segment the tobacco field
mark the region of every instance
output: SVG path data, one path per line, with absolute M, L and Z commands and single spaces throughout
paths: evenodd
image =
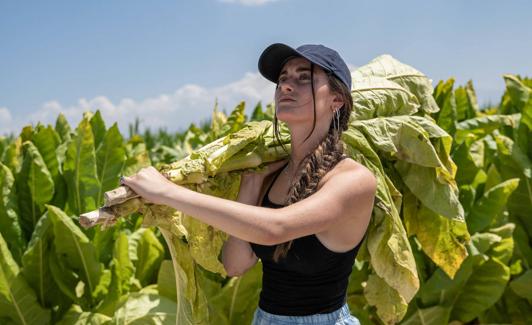
M 209 121 L 180 132 L 140 130 L 138 122 L 129 126 L 129 135 L 121 134 L 117 124 L 107 125 L 99 111 L 86 112 L 78 125 L 70 125 L 62 114 L 53 125 L 28 125 L 17 134 L 0 137 L 0 324 L 250 324 L 258 302 L 262 270 L 260 261 L 242 277 L 228 277 L 221 263 L 221 247 L 229 235 L 169 207 L 151 205 L 136 197 L 106 209 L 115 217 L 106 224 L 82 227 L 79 216 L 104 206 L 106 193 L 119 187 L 119 175 L 131 175 L 150 164 L 167 173 L 172 181 L 193 190 L 231 200 L 237 198 L 242 171 L 261 169 L 264 164 L 287 157 L 272 133 L 275 106 L 258 104 L 246 114 L 246 103 L 241 102 L 227 115 L 215 106 Z M 506 86 L 498 104 L 479 108 L 472 81 L 460 86 L 452 79 L 439 81 L 434 88 L 428 76 L 389 55 L 382 55 L 352 72 L 353 112 L 348 130 L 341 135 L 348 156 L 369 168 L 377 176 L 378 186 L 371 222 L 350 275 L 347 300 L 353 314 L 364 324 L 479 324 L 487 323 L 532 324 L 532 78 L 509 74 L 501 76 Z M 290 149 L 289 130 L 281 123 L 281 142 Z

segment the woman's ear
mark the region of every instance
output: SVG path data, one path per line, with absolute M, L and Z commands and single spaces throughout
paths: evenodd
M 344 104 L 344 100 L 343 100 L 342 96 L 339 95 L 341 94 L 335 93 L 334 92 L 334 96 L 332 106 L 333 113 L 337 110 L 341 108 Z

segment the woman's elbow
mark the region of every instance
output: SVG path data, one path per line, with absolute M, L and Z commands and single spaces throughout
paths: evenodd
M 260 240 L 263 242 L 258 242 L 258 244 L 271 246 L 279 244 L 285 242 L 284 238 L 285 236 L 285 228 L 281 222 L 275 222 L 275 221 L 270 224 L 266 226 L 263 232 L 263 238 Z
M 228 268 L 224 266 L 224 267 L 226 271 L 228 277 L 237 277 L 243 275 L 245 272 L 245 270 L 241 270 Z

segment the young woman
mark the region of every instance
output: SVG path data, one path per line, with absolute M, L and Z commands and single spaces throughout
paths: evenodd
M 244 173 L 237 202 L 198 193 L 172 183 L 165 178 L 153 167 L 144 168 L 134 176 L 124 178 L 123 182 L 150 202 L 169 205 L 231 235 L 222 250 L 223 263 L 230 276 L 241 276 L 261 258 L 263 265 L 263 277 L 259 303 L 252 324 L 359 324 L 358 319 L 351 315 L 346 300 L 347 283 L 357 252 L 366 233 L 372 211 L 377 184 L 374 175 L 366 168 L 344 154 L 340 135 L 347 127 L 352 108 L 350 71 L 337 52 L 322 45 L 304 45 L 295 49 L 277 42 L 265 49 L 259 59 L 259 70 L 264 77 L 277 84 L 275 92 L 275 112 L 274 127 L 278 135 L 278 119 L 286 123 L 291 133 L 291 152 L 288 159 L 269 164 L 264 173 Z

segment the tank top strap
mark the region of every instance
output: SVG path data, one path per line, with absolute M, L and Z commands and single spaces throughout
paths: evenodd
M 274 203 L 270 201 L 268 197 L 269 195 L 269 193 L 279 175 L 281 174 L 282 170 L 288 163 L 288 162 L 279 170 L 281 171 L 277 173 L 272 181 L 269 186 L 264 196 L 263 201 L 264 202 L 265 200 L 271 203 Z M 275 205 L 277 205 L 276 203 Z

